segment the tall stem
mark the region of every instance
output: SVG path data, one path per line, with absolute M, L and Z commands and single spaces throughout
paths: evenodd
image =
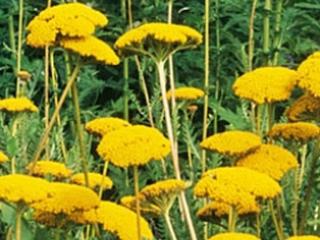
M 19 73 L 21 71 L 21 67 L 22 45 L 23 25 L 24 9 L 24 0 L 19 0 L 19 11 L 18 30 L 18 42 L 16 56 L 16 73 Z M 21 91 L 20 86 L 21 88 L 21 80 L 19 76 L 17 75 L 16 96 L 20 96 L 22 94 Z
M 281 22 L 282 16 L 283 0 L 277 0 L 276 3 L 276 14 L 275 25 L 274 42 L 273 47 L 275 51 L 275 53 L 273 57 L 273 65 L 277 65 L 278 63 L 279 57 L 279 53 L 281 46 L 282 39 L 281 38 Z
M 25 209 L 24 210 L 24 206 L 18 203 L 17 205 L 16 212 L 16 218 L 15 235 L 15 240 L 21 240 L 21 226 L 22 216 Z
M 44 108 L 45 116 L 45 128 L 48 128 L 49 122 L 49 106 L 50 108 L 49 101 L 49 47 L 47 44 L 45 47 L 45 67 L 44 74 L 45 72 L 44 83 L 44 98 L 45 104 Z M 45 159 L 49 159 L 49 144 L 47 143 L 45 143 L 46 147 L 45 148 Z
M 276 212 L 275 212 L 273 204 L 273 200 L 269 199 L 271 200 L 268 200 L 269 209 L 271 214 L 272 219 L 275 226 L 275 229 L 279 240 L 284 240 L 284 235 L 282 231 L 282 229 L 276 216 Z
M 294 183 L 293 196 L 293 204 L 291 214 L 291 224 L 294 237 L 296 235 L 297 235 L 298 217 L 298 211 L 299 195 L 300 186 L 299 185 L 299 177 L 298 179 L 299 173 L 299 169 L 297 168 L 298 169 L 294 169 L 294 174 L 293 179 Z
M 100 186 L 99 191 L 99 195 L 98 195 L 100 199 L 102 198 L 103 188 L 103 186 L 105 181 L 105 177 L 107 173 L 108 165 L 108 163 L 110 162 L 106 161 L 105 162 L 102 175 L 103 175 Z
M 16 50 L 15 34 L 14 25 L 14 20 L 12 15 L 10 15 L 8 21 L 9 40 L 11 51 L 12 49 L 12 56 L 13 60 L 15 58 Z
M 270 15 L 272 8 L 271 0 L 265 0 L 264 8 L 263 27 L 263 64 L 265 65 L 269 65 L 270 63 L 270 40 Z
M 231 232 L 235 232 L 236 230 L 237 214 L 236 210 L 234 206 L 232 206 L 230 207 L 228 222 L 228 231 Z
M 141 214 L 140 207 L 139 190 L 139 179 L 138 166 L 134 165 L 136 166 L 133 166 L 134 174 L 134 186 L 135 196 L 136 202 L 135 200 L 136 206 L 137 222 L 137 226 L 138 240 L 142 240 L 141 231 L 141 223 L 140 218 Z
M 248 47 L 248 62 L 247 71 L 252 71 L 253 67 L 254 46 L 254 22 L 256 13 L 256 9 L 258 0 L 253 0 L 252 5 L 250 17 L 249 24 L 249 30 Z
M 171 222 L 169 214 L 169 211 L 166 211 L 165 215 L 164 213 L 164 218 L 170 234 L 172 240 L 177 240 L 176 233 L 175 235 L 174 229 Z

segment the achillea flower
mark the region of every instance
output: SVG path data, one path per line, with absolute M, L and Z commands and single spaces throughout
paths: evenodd
M 171 99 L 173 95 L 174 96 L 176 100 L 195 100 L 204 96 L 204 91 L 198 88 L 190 87 L 181 87 L 175 89 L 174 94 L 170 89 L 167 93 L 167 99 Z
M 214 236 L 208 239 L 211 240 L 260 240 L 260 239 L 253 235 L 245 233 L 235 233 L 229 232 L 231 233 L 221 233 Z
M 296 71 L 283 67 L 262 67 L 254 70 L 250 72 L 244 74 L 237 79 L 233 85 L 233 90 L 236 95 L 242 98 L 247 99 L 254 102 L 258 104 L 268 103 L 286 100 L 290 97 L 292 91 L 297 81 L 297 75 Z
M 1 151 L 0 152 L 0 163 L 3 163 L 8 161 L 9 159 L 7 155 Z
M 106 64 L 115 65 L 119 64 L 120 61 L 119 58 L 108 44 L 97 38 L 93 36 L 87 36 L 89 37 L 79 38 L 62 38 L 60 41 L 60 45 L 64 48 L 72 51 L 77 53 L 82 56 L 87 57 L 92 57 L 98 61 L 99 61 Z
M 125 168 L 130 166 L 137 165 L 136 166 L 145 164 L 152 160 L 159 160 L 163 158 L 170 153 L 170 144 L 169 140 L 164 137 L 160 131 L 155 128 L 139 125 L 119 129 L 107 134 L 104 136 L 98 146 L 97 151 L 100 157 L 105 161 L 109 161 L 115 165 L 121 167 Z
M 316 52 L 311 55 L 299 65 L 297 72 L 298 72 L 298 86 L 308 91 L 313 95 L 316 97 L 320 97 L 320 84 L 318 80 L 320 77 L 320 69 L 319 71 L 320 63 L 320 51 Z
M 9 112 L 38 112 L 38 108 L 32 103 L 32 101 L 25 97 L 20 97 L 16 98 L 10 97 L 12 98 L 8 98 L 0 100 L 0 110 L 6 111 Z
M 320 240 L 320 237 L 313 235 L 305 235 L 303 236 L 295 236 L 287 238 L 287 240 Z
M 89 187 L 92 189 L 100 188 L 100 187 L 102 183 L 102 188 L 103 190 L 112 188 L 113 184 L 112 180 L 108 177 L 98 173 L 90 172 L 89 174 L 88 172 Z M 85 177 L 83 173 L 79 173 L 72 176 L 71 176 L 70 180 L 72 183 L 85 186 Z
M 69 169 L 62 163 L 57 162 L 48 160 L 44 160 L 40 161 L 37 161 L 34 165 L 32 164 L 28 165 L 27 168 L 29 170 L 33 167 L 32 171 L 32 175 L 37 176 L 43 177 L 48 176 L 46 175 L 52 176 L 57 179 L 61 179 L 69 177 L 71 174 L 71 170 Z
M 161 209 L 157 206 L 147 201 L 144 200 L 146 199 L 140 199 L 139 197 L 139 203 L 142 214 L 147 215 L 154 215 L 158 216 L 162 214 Z M 130 209 L 135 212 L 136 212 L 136 197 L 134 196 L 125 196 L 120 199 L 120 201 L 121 205 L 126 207 Z
M 280 180 L 286 172 L 293 168 L 298 167 L 298 162 L 295 156 L 289 151 L 281 147 L 275 145 L 267 144 L 262 144 L 257 150 L 250 154 L 244 157 L 237 160 L 236 165 L 239 166 L 249 168 L 266 174 L 276 180 Z
M 39 211 L 56 214 L 63 214 L 70 215 L 76 211 L 87 211 L 99 207 L 99 199 L 97 195 L 90 189 L 85 187 L 72 184 L 62 183 L 50 183 L 50 197 L 43 200 L 32 205 L 32 207 Z
M 294 122 L 297 121 L 305 121 L 317 119 L 320 117 L 320 98 L 307 93 L 302 96 L 295 101 L 292 106 L 291 106 L 286 110 L 285 114 L 288 118 L 289 120 Z
M 27 175 L 15 174 L 0 176 L 0 199 L 6 202 L 15 203 L 23 203 L 29 205 L 41 201 L 49 196 L 50 183 L 43 179 L 32 177 Z
M 95 134 L 100 136 L 104 136 L 106 134 L 119 129 L 123 127 L 127 127 L 132 125 L 131 124 L 125 120 L 119 118 L 109 117 L 104 117 L 102 118 L 98 118 L 94 119 L 87 123 L 86 122 L 85 129 L 90 133 Z
M 245 155 L 259 147 L 261 144 L 261 140 L 259 136 L 253 133 L 244 131 L 226 131 L 228 132 L 218 133 L 213 135 L 203 140 L 200 145 L 204 149 L 215 152 L 232 157 L 240 157 Z
M 319 137 L 320 135 L 320 129 L 316 124 L 304 122 L 297 122 L 295 123 L 284 123 L 274 124 L 272 128 L 268 134 L 271 138 L 276 139 L 283 139 L 287 141 L 297 141 L 303 143 L 314 139 Z

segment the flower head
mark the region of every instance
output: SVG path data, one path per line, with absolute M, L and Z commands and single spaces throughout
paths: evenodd
M 287 238 L 287 240 L 320 240 L 320 237 L 312 235 L 305 235 L 303 236 L 295 236 Z
M 158 216 L 162 214 L 162 212 L 160 208 L 150 202 L 146 201 L 147 200 L 140 196 L 138 196 L 139 198 L 139 202 L 140 210 L 142 214 L 147 215 Z M 121 205 L 126 207 L 132 210 L 132 211 L 136 211 L 136 197 L 134 196 L 125 196 L 120 199 L 120 201 Z
M 111 189 L 113 184 L 112 180 L 108 177 L 98 173 L 91 172 L 89 173 L 88 174 L 89 186 L 91 189 L 95 189 L 101 186 L 103 190 L 107 189 Z M 71 176 L 70 180 L 71 182 L 76 184 L 85 186 L 85 177 L 83 173 L 78 173 L 72 176 Z
M 0 100 L 0 110 L 6 111 L 9 112 L 38 112 L 38 108 L 32 103 L 32 101 L 25 97 L 20 97 L 16 98 L 10 97 L 12 98 L 8 98 Z
M 211 240 L 260 240 L 260 239 L 253 235 L 245 233 L 235 233 L 229 232 L 231 233 L 221 233 L 214 236 L 208 239 Z
M 215 134 L 203 140 L 200 145 L 204 149 L 222 154 L 227 156 L 234 157 L 241 157 L 254 150 L 261 145 L 261 140 L 259 136 L 253 133 L 244 131 L 239 131 L 235 130 L 233 131 L 229 131 Z
M 1 151 L 0 152 L 0 163 L 3 163 L 8 161 L 9 159 L 7 155 Z
M 30 170 L 32 167 L 32 175 L 37 176 L 44 177 L 48 175 L 51 176 L 55 177 L 56 179 L 60 179 L 69 177 L 71 174 L 71 170 L 69 169 L 62 163 L 57 162 L 48 160 L 41 160 L 43 161 L 38 161 L 33 165 L 32 163 L 26 168 Z
M 112 163 L 117 166 L 124 167 L 128 167 L 134 165 L 142 165 L 147 163 L 152 160 L 159 160 L 163 158 L 170 153 L 170 144 L 169 140 L 164 137 L 160 131 L 155 128 L 139 125 L 135 125 L 117 130 L 112 132 L 105 135 L 104 136 L 98 146 L 97 151 L 101 158 Z
M 182 87 L 174 89 L 176 90 L 174 92 L 173 94 L 170 89 L 167 93 L 167 99 L 171 99 L 173 95 L 174 96 L 176 100 L 195 100 L 204 96 L 204 91 L 198 88 L 190 87 Z
M 275 145 L 267 144 L 262 144 L 257 150 L 250 154 L 236 161 L 237 166 L 246 167 L 264 173 L 268 175 L 276 180 L 280 180 L 287 171 L 293 168 L 298 167 L 298 162 L 295 156 L 289 151 L 281 147 Z
M 258 104 L 268 103 L 286 100 L 289 98 L 297 80 L 297 75 L 296 71 L 287 68 L 281 67 L 262 67 L 254 70 L 250 72 L 244 74 L 237 79 L 233 85 L 233 90 L 236 95 L 242 98 L 247 99 L 254 102 Z
M 132 125 L 131 124 L 125 120 L 119 118 L 109 117 L 104 117 L 102 118 L 97 118 L 87 123 L 86 122 L 85 128 L 88 132 L 101 136 L 103 136 L 108 133 L 113 132 L 111 131 L 117 130 L 123 127 L 127 127 Z

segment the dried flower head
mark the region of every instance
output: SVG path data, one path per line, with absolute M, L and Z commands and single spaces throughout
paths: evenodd
M 135 125 L 117 130 L 112 132 L 105 135 L 104 136 L 98 146 L 97 151 L 100 157 L 106 161 L 109 161 L 115 165 L 121 167 L 128 167 L 134 165 L 142 165 L 147 163 L 152 160 L 159 160 L 163 158 L 169 154 L 170 150 L 170 144 L 169 140 L 164 137 L 160 131 L 155 128 L 139 125 Z
M 90 133 L 95 134 L 99 136 L 103 136 L 108 133 L 113 132 L 111 131 L 117 130 L 123 127 L 127 127 L 132 125 L 131 124 L 125 120 L 119 118 L 109 117 L 104 117 L 102 118 L 98 118 L 94 119 L 87 123 L 86 122 L 85 129 Z
M 32 76 L 31 75 L 28 71 L 22 70 L 20 70 L 17 74 L 17 78 L 18 76 L 21 80 L 26 82 L 30 80 Z
M 254 102 L 258 104 L 268 103 L 286 100 L 290 97 L 292 91 L 297 81 L 297 75 L 296 71 L 283 67 L 262 67 L 254 70 L 250 72 L 244 74 L 238 78 L 236 80 L 233 85 L 233 90 L 236 95 L 242 98 L 247 99 Z
M 34 105 L 32 101 L 25 97 L 20 97 L 16 98 L 13 97 L 9 98 L 8 98 L 0 100 L 0 110 L 10 112 L 38 112 L 38 108 Z
M 92 189 L 100 188 L 102 185 L 102 188 L 103 190 L 112 188 L 113 184 L 112 180 L 108 177 L 98 173 L 90 172 L 88 173 L 89 187 Z M 72 183 L 85 186 L 85 177 L 84 173 L 78 173 L 72 176 L 71 176 L 70 180 Z
M 200 98 L 204 96 L 204 91 L 198 88 L 190 87 L 179 87 L 181 88 L 176 88 L 173 94 L 171 90 L 168 91 L 166 95 L 167 97 L 167 99 L 171 99 L 173 95 L 174 96 L 176 100 L 195 100 Z
M 10 159 L 8 157 L 4 152 L 0 151 L 0 163 L 3 163 L 8 161 Z
M 260 240 L 260 239 L 253 235 L 245 233 L 235 233 L 232 232 L 228 233 L 221 233 L 214 236 L 208 239 L 211 240 Z
M 71 170 L 66 167 L 65 164 L 49 160 L 41 160 L 43 161 L 38 161 L 33 165 L 32 163 L 26 167 L 28 168 L 26 169 L 31 170 L 32 167 L 32 175 L 41 177 L 50 176 L 54 177 L 56 179 L 61 179 L 69 177 L 71 174 Z

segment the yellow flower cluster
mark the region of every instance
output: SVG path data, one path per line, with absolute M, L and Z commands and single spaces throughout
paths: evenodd
M 108 177 L 98 173 L 90 172 L 88 174 L 89 186 L 91 189 L 95 189 L 101 186 L 103 190 L 112 188 L 113 184 L 112 180 Z M 81 185 L 85 185 L 85 177 L 83 173 L 79 173 L 72 176 L 71 175 L 70 181 L 75 184 Z
M 89 36 L 94 33 L 95 27 L 99 26 L 101 27 L 106 25 L 108 21 L 106 17 L 101 13 L 83 4 L 77 3 L 68 3 L 51 7 L 46 9 L 42 11 L 28 24 L 27 29 L 29 33 L 27 37 L 27 43 L 32 46 L 37 47 L 44 47 L 47 45 L 54 45 L 58 37 L 58 36 L 79 37 L 85 37 Z
M 159 160 L 163 158 L 169 154 L 170 150 L 170 144 L 169 140 L 164 137 L 160 131 L 155 128 L 153 128 L 141 125 L 135 125 L 117 130 L 107 134 L 104 136 L 98 146 L 97 151 L 100 157 L 105 161 L 109 161 L 115 165 L 121 167 L 128 167 L 134 165 L 136 166 L 145 164 L 152 160 Z
M 60 179 L 69 177 L 71 174 L 71 170 L 69 169 L 62 163 L 57 162 L 48 160 L 43 160 L 41 161 L 37 161 L 34 165 L 32 164 L 28 165 L 26 169 L 31 170 L 32 167 L 32 175 L 37 176 L 44 177 L 48 175 L 51 176 L 55 177 L 56 179 Z
M 311 140 L 319 137 L 320 135 L 320 129 L 316 124 L 304 122 L 296 122 L 294 123 L 284 123 L 274 124 L 272 128 L 268 134 L 271 138 L 275 139 L 279 139 L 279 138 L 283 139 L 287 141 L 296 141 L 304 143 Z
M 250 234 L 242 233 L 220 233 L 208 239 L 211 240 L 258 240 L 260 239 L 255 236 Z
M 320 98 L 319 98 L 307 93 L 302 96 L 295 101 L 292 106 L 291 106 L 286 110 L 285 114 L 288 118 L 289 120 L 294 122 L 297 121 L 304 121 L 318 119 L 320 116 Z
M 305 235 L 303 236 L 296 236 L 290 237 L 286 240 L 320 240 L 320 237 L 312 235 Z
M 216 152 L 226 156 L 235 157 L 239 157 L 243 156 L 252 151 L 261 145 L 261 140 L 259 136 L 255 134 L 250 132 L 233 130 L 234 131 L 229 131 L 215 134 L 203 140 L 200 145 L 204 149 Z
M 320 97 L 320 85 L 319 81 L 320 75 L 320 69 L 319 71 L 320 65 L 320 52 L 316 52 L 311 55 L 304 61 L 300 64 L 297 71 L 298 71 L 298 75 L 299 79 L 298 82 L 298 86 L 306 90 L 307 90 L 313 95 L 317 97 Z
M 294 87 L 297 81 L 297 75 L 296 71 L 283 67 L 262 67 L 254 70 L 250 72 L 244 74 L 238 78 L 236 80 L 233 85 L 233 90 L 236 95 L 242 98 L 247 99 L 254 102 L 258 104 L 268 103 L 285 100 L 289 98 Z
M 198 88 L 190 87 L 179 87 L 181 88 L 176 88 L 173 94 L 171 90 L 168 91 L 166 95 L 167 99 L 171 99 L 173 95 L 174 96 L 176 100 L 195 100 L 200 98 L 204 96 L 204 91 Z
M 140 202 L 139 201 L 140 211 L 143 213 L 141 214 L 150 215 L 154 215 L 158 216 L 162 214 L 162 210 L 157 206 L 149 202 L 139 198 Z M 136 197 L 134 196 L 125 196 L 120 199 L 121 206 L 122 205 L 132 210 L 132 211 L 136 211 Z
M 64 48 L 72 51 L 77 53 L 81 56 L 86 57 L 92 57 L 98 61 L 102 62 L 106 64 L 115 65 L 119 64 L 120 60 L 118 56 L 115 53 L 110 46 L 101 40 L 93 36 L 87 36 L 89 37 L 81 38 L 62 38 L 60 41 L 60 45 Z
M 10 174 L 12 175 L 0 176 L 0 199 L 6 202 L 15 203 L 21 202 L 28 205 L 41 201 L 45 199 L 49 196 L 50 187 L 50 183 L 45 180 L 25 175 L 17 174 Z
M 25 97 L 20 97 L 16 98 L 10 97 L 12 98 L 8 98 L 0 100 L 0 110 L 2 110 L 10 112 L 38 112 L 38 108 L 34 105 L 32 101 Z
M 97 118 L 87 123 L 86 122 L 85 128 L 88 132 L 101 136 L 103 136 L 108 133 L 113 132 L 111 131 L 117 130 L 123 127 L 131 126 L 131 124 L 125 120 L 119 118 L 109 117 L 106 117 L 102 118 Z
M 3 163 L 8 161 L 9 159 L 7 155 L 1 151 L 0 152 L 0 163 Z
M 281 147 L 275 145 L 267 144 L 263 144 L 254 152 L 238 160 L 235 165 L 249 168 L 266 174 L 276 180 L 280 180 L 287 171 L 293 168 L 298 167 L 298 162 L 295 156 L 289 151 Z

